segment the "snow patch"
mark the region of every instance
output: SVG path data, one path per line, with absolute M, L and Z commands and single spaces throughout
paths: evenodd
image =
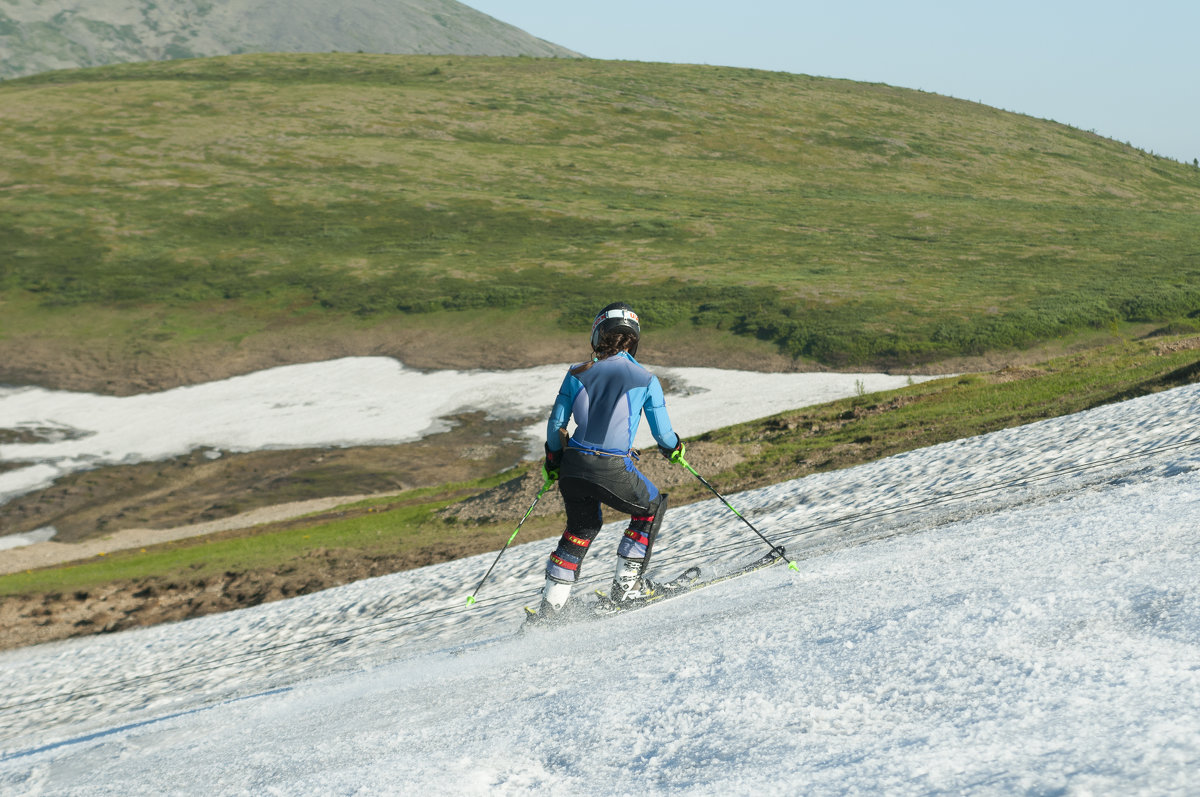
M 0 550 L 6 550 L 49 541 L 57 534 L 57 530 L 52 527 L 44 527 L 23 533 L 0 536 Z
M 516 422 L 542 418 L 524 429 L 531 457 L 541 455 L 546 418 L 568 364 L 507 371 L 419 371 L 387 357 L 355 357 L 280 367 L 210 383 L 124 398 L 37 388 L 0 388 L 0 429 L 42 429 L 38 441 L 0 445 L 0 462 L 29 463 L 28 467 L 0 474 L 0 503 L 47 486 L 65 474 L 100 466 L 162 460 L 207 448 L 206 456 L 268 449 L 381 445 L 409 442 L 451 428 L 446 418 L 460 412 L 482 410 L 492 418 Z M 909 377 L 878 374 L 765 374 L 702 368 L 653 369 L 672 382 L 689 386 L 685 394 L 667 396 L 674 427 L 686 436 L 859 392 L 889 389 L 934 377 Z M 654 445 L 643 423 L 637 445 Z

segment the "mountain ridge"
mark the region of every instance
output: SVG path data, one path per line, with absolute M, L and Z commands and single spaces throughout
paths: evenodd
M 147 3 L 123 0 L 10 0 L 0 8 L 0 79 L 18 78 L 46 71 L 133 62 L 228 55 L 253 52 L 368 52 L 384 54 L 408 54 L 579 57 L 579 53 L 543 40 L 454 0 L 356 0 L 353 6 L 334 6 L 313 0 L 159 0 Z

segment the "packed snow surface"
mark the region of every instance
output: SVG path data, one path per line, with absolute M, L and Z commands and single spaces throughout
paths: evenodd
M 541 455 L 546 419 L 568 364 L 504 371 L 419 371 L 388 357 L 354 357 L 280 367 L 215 382 L 123 398 L 32 387 L 0 388 L 0 429 L 23 434 L 32 441 L 0 445 L 0 462 L 21 463 L 25 466 L 0 474 L 0 503 L 46 486 L 65 474 L 100 466 L 160 460 L 206 448 L 210 454 L 286 448 L 380 445 L 413 441 L 450 428 L 452 415 L 481 409 L 491 417 L 520 424 L 534 454 Z M 653 368 L 671 388 L 668 404 L 674 425 L 686 436 L 800 407 L 866 392 L 892 389 L 933 377 L 827 373 L 771 374 L 704 368 Z M 645 424 L 641 426 L 638 445 L 654 445 Z
M 798 571 L 779 566 L 617 617 L 518 635 L 523 605 L 536 600 L 548 540 L 511 547 L 472 608 L 464 604 L 495 554 L 365 581 L 296 599 L 166 626 L 0 653 L 0 790 L 7 794 L 633 794 L 734 795 L 949 794 L 1200 794 L 1200 431 L 1200 384 L 1117 404 L 731 496 L 732 503 L 797 561 Z M 671 510 L 658 543 L 655 569 L 667 575 L 693 564 L 722 568 L 757 557 L 766 546 L 716 500 Z M 580 594 L 606 582 L 621 524 L 616 517 L 593 546 Z

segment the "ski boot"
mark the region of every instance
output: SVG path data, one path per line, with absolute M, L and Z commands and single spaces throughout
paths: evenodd
M 644 559 L 630 559 L 618 556 L 613 582 L 607 594 L 600 593 L 603 603 L 608 604 L 607 608 L 616 610 L 643 602 L 655 595 L 657 591 L 656 585 L 643 575 Z
M 573 585 L 548 578 L 544 588 L 541 602 L 537 610 L 525 607 L 526 616 L 523 628 L 546 627 L 560 624 L 567 619 L 569 612 L 568 599 Z

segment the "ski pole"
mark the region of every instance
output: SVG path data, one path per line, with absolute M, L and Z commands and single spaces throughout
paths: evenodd
M 511 536 L 500 550 L 496 558 L 483 577 L 467 601 L 468 606 L 475 604 L 477 594 L 489 577 L 505 551 L 514 540 L 523 524 L 531 514 L 543 495 L 551 489 L 554 483 L 552 479 L 547 478 L 542 487 L 537 494 L 533 502 L 514 530 Z
M 786 558 L 786 550 L 781 546 L 776 546 L 744 516 L 698 472 L 680 455 L 676 461 L 691 473 L 723 502 L 726 507 L 752 530 L 771 548 L 772 552 L 776 552 L 782 557 Z M 788 560 L 789 570 L 799 571 L 798 565 L 795 560 Z

